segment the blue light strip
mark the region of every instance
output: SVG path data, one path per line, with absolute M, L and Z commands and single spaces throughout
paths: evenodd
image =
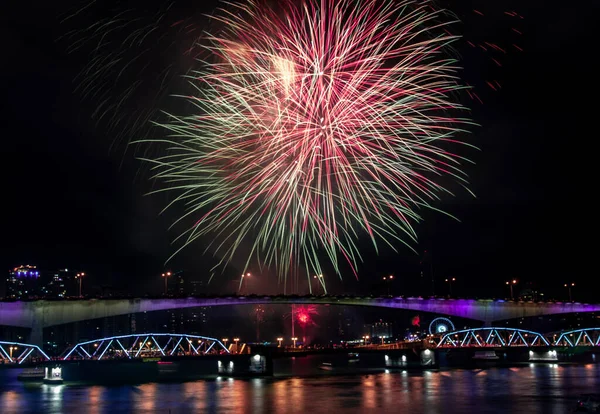
M 581 332 L 580 332 L 578 337 L 575 343 L 575 346 L 578 346 L 583 335 L 583 331 Z
M 190 345 L 193 350 L 194 350 L 195 354 L 199 354 L 198 353 L 195 348 L 193 344 L 192 343 L 189 338 L 186 337 L 186 339 Z
M 163 351 L 167 349 L 168 346 L 171 342 L 173 338 L 174 337 L 169 337 L 169 339 L 165 345 L 162 349 Z M 163 354 L 164 356 L 164 351 Z
M 209 351 L 210 353 L 210 351 L 215 344 L 217 342 L 212 342 L 210 346 L 208 348 L 205 353 L 206 355 Z
M 490 331 L 485 341 L 486 345 L 493 345 L 493 340 L 491 343 L 490 340 L 491 336 L 495 334 L 502 346 L 506 346 L 506 342 L 500 334 L 500 332 L 511 331 L 514 335 L 518 334 L 523 338 L 522 334 L 525 333 L 535 336 L 532 346 L 540 337 L 546 346 L 550 346 L 550 344 L 544 336 L 537 332 L 526 330 L 513 328 L 499 327 L 483 327 L 479 328 L 466 329 L 450 332 L 444 335 L 437 347 L 443 346 L 448 340 L 455 346 L 456 346 L 455 342 L 450 338 L 454 335 L 464 334 L 468 336 L 471 332 L 476 337 L 475 333 L 479 331 Z M 462 340 L 461 346 L 466 342 L 466 338 Z M 524 340 L 526 346 L 529 346 L 527 341 Z M 600 328 L 592 328 L 595 329 L 600 330 Z M 513 343 L 512 339 L 509 343 Z M 599 345 L 600 343 L 600 337 L 599 339 Z
M 517 332 L 519 336 L 527 347 L 529 347 L 529 345 L 527 341 L 524 337 L 521 332 Z M 537 335 L 536 338 L 538 338 Z
M 171 356 L 176 351 L 180 344 L 183 339 L 183 337 L 180 337 L 179 340 L 175 346 L 172 350 L 170 354 Z
M 0 345 L 0 349 L 4 354 L 9 361 L 12 362 L 13 362 L 12 358 L 10 356 L 4 349 L 1 343 Z
M 147 339 L 148 341 L 149 336 L 147 336 L 142 343 L 137 352 L 135 356 L 136 357 L 138 357 L 139 354 L 143 348 L 146 344 Z
M 70 355 L 79 347 L 80 347 L 79 345 L 75 345 L 65 356 L 64 358 L 63 356 L 63 360 L 67 360 Z
M 131 357 L 129 353 L 118 339 L 116 339 L 117 343 L 119 344 L 122 349 L 126 354 L 129 359 L 131 359 Z
M 495 329 L 496 334 L 503 346 L 507 345 L 506 344 L 506 343 L 501 335 L 498 331 L 499 330 Z
M 113 340 L 111 340 L 105 348 L 104 350 L 99 357 L 98 360 L 101 360 L 104 355 L 106 352 L 110 347 L 113 342 Z
M 91 359 L 92 357 L 83 347 L 79 347 L 79 349 L 83 351 L 88 357 L 89 358 Z
M 36 345 L 23 343 L 17 342 L 12 342 L 0 341 L 0 347 L 3 345 L 15 345 L 23 347 L 30 347 L 35 349 L 36 350 L 48 360 L 50 360 L 50 357 L 40 348 Z
M 493 334 L 493 330 L 490 330 L 490 331 L 487 338 L 486 339 L 486 344 L 489 345 L 490 343 L 490 339 Z
M 19 365 L 27 359 L 27 357 L 35 350 L 32 348 L 31 347 L 27 353 L 27 355 L 25 355 L 25 357 L 18 362 Z
M 154 337 L 153 335 L 152 338 L 152 339 L 164 357 L 165 355 L 165 354 L 163 350 L 158 343 Z
M 445 343 L 443 342 L 449 341 L 449 344 L 456 346 L 455 342 L 448 336 L 451 334 L 447 334 L 443 335 L 438 345 L 436 346 L 439 347 L 441 346 Z
M 139 340 L 139 336 L 137 336 L 134 341 L 130 348 L 133 353 L 134 348 L 135 350 L 136 345 Z M 117 338 L 120 339 L 124 339 L 122 338 Z
M 105 340 L 103 339 L 96 348 L 93 354 L 92 353 L 92 357 L 95 356 L 98 351 L 102 346 L 104 344 Z
M 467 333 L 464 337 L 462 341 L 460 346 L 462 347 L 464 346 L 466 342 L 469 337 L 469 333 Z
M 600 333 L 600 328 L 596 327 L 594 328 L 586 328 L 569 331 L 563 332 L 559 337 L 554 344 L 556 345 L 559 344 L 562 339 L 566 340 L 569 344 L 571 346 L 576 346 L 579 342 L 579 338 L 576 342 L 576 345 L 572 345 L 574 344 L 569 340 L 568 336 L 572 334 L 580 333 L 580 337 L 583 332 L 587 333 L 596 332 Z M 595 345 L 597 346 L 600 345 L 600 335 L 598 340 Z M 593 344 L 593 341 L 590 342 Z
M 34 349 L 32 348 L 25 348 L 21 354 L 17 358 L 17 360 L 19 360 L 23 358 L 24 354 L 28 352 L 29 349 Z
M 98 339 L 82 342 L 74 346 L 62 360 L 66 360 L 71 355 L 75 348 L 80 347 L 84 350 L 83 346 L 95 343 L 99 341 L 105 342 L 106 341 L 130 338 L 136 338 L 132 350 L 134 349 L 136 343 L 143 335 L 147 335 L 145 342 L 147 341 L 148 337 L 152 336 L 159 337 L 164 337 L 166 336 L 176 338 L 180 338 L 178 344 L 185 338 L 189 340 L 189 338 L 213 342 L 217 344 L 228 353 L 230 352 L 221 341 L 215 338 L 196 335 L 177 334 L 161 333 L 150 333 L 146 334 L 132 334 L 109 337 Z M 49 357 L 36 347 L 47 359 L 51 359 Z M 18 345 L 24 345 L 22 344 L 17 344 Z

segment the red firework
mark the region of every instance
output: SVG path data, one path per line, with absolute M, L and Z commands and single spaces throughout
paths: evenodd
M 294 311 L 294 315 L 295 319 L 303 329 L 304 327 L 317 325 L 313 319 L 313 316 L 319 315 L 316 306 L 312 305 L 303 306 L 297 307 Z

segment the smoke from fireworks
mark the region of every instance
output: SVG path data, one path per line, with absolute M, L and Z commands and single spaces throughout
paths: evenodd
M 167 156 L 148 160 L 156 165 L 158 179 L 167 184 L 165 190 L 179 192 L 175 202 L 184 203 L 188 210 L 184 217 L 195 216 L 195 224 L 182 236 L 184 247 L 202 235 L 214 234 L 224 262 L 230 261 L 245 238 L 253 244 L 248 260 L 255 256 L 264 263 L 276 265 L 284 277 L 290 268 L 302 265 L 312 272 L 321 273 L 320 251 L 324 251 L 337 273 L 341 256 L 354 268 L 361 257 L 356 241 L 365 233 L 377 249 L 378 243 L 413 242 L 417 238 L 412 225 L 421 219 L 418 210 L 427 207 L 447 190 L 439 178 L 446 175 L 467 184 L 460 168 L 465 159 L 448 151 L 449 144 L 461 144 L 457 136 L 470 121 L 455 114 L 463 110 L 455 93 L 462 88 L 457 77 L 457 62 L 445 51 L 457 38 L 446 29 L 451 24 L 443 10 L 435 10 L 430 2 L 396 1 L 306 0 L 302 2 L 283 1 L 278 8 L 255 0 L 216 15 L 223 29 L 210 37 L 208 48 L 214 59 L 189 76 L 195 93 L 186 97 L 195 110 L 183 116 L 174 116 L 163 127 L 169 131 Z

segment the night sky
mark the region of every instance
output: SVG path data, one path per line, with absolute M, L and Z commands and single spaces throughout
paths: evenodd
M 598 1 L 581 1 L 576 9 L 570 2 L 498 1 L 507 10 L 516 10 L 525 17 L 521 23 L 523 53 L 513 53 L 505 59 L 499 77 L 503 88 L 496 93 L 481 88 L 482 105 L 473 103 L 473 117 L 479 124 L 470 140 L 482 150 L 466 154 L 477 163 L 468 168 L 476 200 L 463 191 L 437 205 L 460 219 L 460 223 L 439 214 L 425 213 L 426 222 L 417 226 L 420 242 L 415 250 L 432 252 L 437 294 L 447 293 L 443 278 L 457 277 L 455 294 L 479 297 L 505 295 L 504 281 L 516 277 L 521 283 L 532 282 L 558 299 L 564 299 L 564 282 L 577 282 L 576 299 L 598 300 L 589 294 L 594 282 L 595 237 L 591 209 L 597 184 L 589 162 L 596 138 L 595 118 L 583 114 L 596 104 L 593 91 L 598 71 L 596 52 L 598 38 L 593 31 L 600 8 Z M 113 132 L 91 119 L 90 100 L 83 104 L 72 80 L 85 64 L 81 53 L 68 55 L 58 38 L 66 29 L 58 23 L 58 11 L 53 3 L 6 2 L 10 10 L 0 11 L 2 107 L 0 128 L 3 158 L 3 225 L 0 270 L 27 263 L 46 269 L 70 267 L 90 273 L 89 286 L 109 285 L 139 293 L 160 290 L 160 273 L 165 269 L 182 269 L 191 275 L 207 278 L 214 259 L 202 255 L 202 243 L 192 246 L 168 265 L 163 264 L 174 250 L 170 243 L 177 233 L 167 229 L 178 211 L 159 215 L 166 198 L 144 195 L 152 187 L 146 171 L 122 143 L 115 144 Z M 384 251 L 379 258 L 367 249 L 359 283 L 348 273 L 342 284 L 332 281 L 332 292 L 379 290 L 381 277 L 391 272 L 397 276 L 397 292 L 430 295 L 431 286 L 423 287 L 419 278 L 421 256 L 401 247 L 398 254 Z M 489 65 L 464 49 L 465 78 L 477 81 L 487 77 Z M 210 289 L 227 292 L 233 278 L 242 270 L 234 263 Z M 466 30 L 475 37 L 496 29 L 495 24 L 467 26 Z M 267 271 L 255 290 L 280 289 Z M 170 58 L 169 52 L 158 50 L 152 52 L 157 60 Z M 177 10 L 183 14 L 193 6 L 192 1 Z M 195 2 L 205 8 L 192 14 L 212 10 L 205 2 Z

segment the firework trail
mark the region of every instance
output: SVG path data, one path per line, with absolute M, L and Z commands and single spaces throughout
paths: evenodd
M 217 249 L 225 251 L 223 262 L 230 261 L 245 237 L 252 240 L 251 256 L 277 267 L 284 277 L 290 268 L 301 265 L 315 273 L 322 273 L 318 253 L 323 250 L 338 273 L 340 255 L 354 268 L 361 257 L 356 243 L 361 234 L 368 234 L 376 248 L 379 243 L 412 242 L 417 238 L 412 226 L 421 218 L 416 210 L 427 207 L 446 190 L 436 179 L 446 175 L 467 184 L 459 166 L 466 160 L 444 148 L 459 142 L 457 136 L 471 121 L 454 114 L 464 110 L 454 93 L 462 88 L 457 77 L 457 62 L 444 51 L 458 38 L 443 30 L 451 24 L 443 10 L 436 11 L 429 2 L 403 1 L 399 2 L 308 0 L 300 4 L 285 0 L 277 8 L 256 1 L 224 10 L 214 18 L 222 23 L 222 31 L 209 37 L 208 48 L 215 58 L 189 77 L 195 93 L 185 97 L 195 109 L 186 116 L 172 116 L 170 122 L 162 125 L 169 133 L 169 150 L 166 156 L 148 160 L 156 165 L 158 179 L 167 184 L 165 190 L 179 192 L 174 203 L 184 203 L 188 210 L 184 217 L 195 216 L 197 221 L 182 237 L 186 246 L 202 235 L 213 234 L 219 238 Z
M 464 88 L 458 80 L 456 54 L 450 47 L 459 39 L 449 30 L 457 19 L 433 2 L 304 0 L 297 3 L 249 1 L 241 5 L 230 5 L 213 16 L 214 34 L 208 34 L 208 43 L 199 44 L 203 19 L 195 9 L 172 1 L 150 11 L 146 2 L 108 5 L 96 0 L 61 16 L 68 31 L 63 38 L 72 54 L 82 53 L 86 61 L 76 86 L 83 97 L 94 102 L 93 118 L 107 126 L 115 141 L 135 137 L 143 143 L 144 157 L 157 167 L 157 178 L 179 194 L 176 200 L 188 208 L 185 218 L 192 217 L 195 223 L 182 237 L 184 247 L 203 235 L 211 235 L 224 263 L 230 262 L 244 239 L 253 246 L 247 256 L 277 267 L 284 278 L 293 267 L 305 266 L 307 273 L 323 273 L 319 259 L 324 251 L 338 273 L 340 257 L 355 269 L 360 257 L 356 241 L 366 233 L 377 249 L 378 244 L 413 243 L 416 237 L 412 225 L 420 219 L 418 210 L 429 206 L 447 187 L 440 182 L 444 174 L 466 184 L 459 165 L 466 160 L 450 152 L 469 120 L 462 117 L 457 92 L 463 90 L 475 101 L 482 101 L 472 87 Z M 180 74 L 197 65 L 202 58 L 201 69 L 189 76 L 193 89 L 181 98 L 193 108 L 173 111 L 188 115 L 170 116 L 167 123 L 157 113 L 170 91 L 177 90 Z M 499 67 L 506 50 L 518 48 L 518 43 L 500 46 L 495 39 L 477 38 L 465 44 L 485 55 Z M 172 132 L 167 139 L 149 139 L 147 124 L 151 118 Z M 462 11 L 480 18 L 490 13 L 485 6 Z M 500 84 L 493 77 L 482 84 L 496 90 Z M 510 10 L 504 17 L 516 22 L 523 17 Z M 94 19 L 89 25 L 82 25 L 85 16 Z M 521 34 L 516 23 L 511 31 L 517 36 Z
M 208 22 L 197 3 L 185 0 L 168 1 L 151 5 L 142 0 L 96 0 L 83 2 L 60 13 L 59 18 L 62 23 L 63 33 L 57 40 L 69 56 L 74 57 L 73 67 L 82 67 L 75 81 L 75 88 L 96 124 L 96 128 L 103 128 L 112 139 L 112 146 L 119 147 L 121 143 L 129 143 L 132 138 L 146 137 L 151 133 L 150 120 L 160 119 L 160 109 L 170 105 L 170 92 L 183 87 L 181 74 L 189 71 L 206 50 L 197 45 Z M 497 67 L 501 67 L 504 59 L 510 51 L 521 51 L 520 40 L 522 33 L 520 23 L 523 18 L 518 12 L 491 7 L 485 0 L 472 2 L 474 10 L 460 0 L 439 0 L 445 7 L 453 10 L 464 24 L 460 29 L 471 53 L 478 52 Z M 467 83 L 473 87 L 465 90 L 473 101 L 482 102 L 477 92 L 480 88 L 501 89 L 495 73 L 484 79 L 469 79 Z M 495 31 L 502 33 L 501 37 L 481 36 L 480 32 L 493 33 Z M 489 22 L 500 22 L 502 29 L 493 30 Z M 135 149 L 147 152 L 150 147 L 146 145 Z M 490 30 L 480 30 L 483 25 Z
M 195 47 L 201 36 L 203 18 L 176 7 L 175 1 L 165 2 L 152 9 L 148 8 L 146 2 L 128 1 L 126 5 L 117 0 L 98 1 L 84 3 L 61 14 L 60 19 L 65 33 L 57 39 L 59 45 L 65 45 L 65 52 L 74 59 L 84 62 L 83 67 L 74 80 L 75 90 L 84 103 L 91 103 L 90 113 L 98 128 L 102 126 L 112 138 L 111 146 L 122 147 L 121 143 L 128 144 L 133 135 L 138 139 L 146 136 L 151 130 L 149 121 L 158 119 L 161 106 L 165 105 L 171 88 L 184 84 L 181 75 L 194 65 L 201 50 Z M 149 147 L 135 149 L 147 151 Z

